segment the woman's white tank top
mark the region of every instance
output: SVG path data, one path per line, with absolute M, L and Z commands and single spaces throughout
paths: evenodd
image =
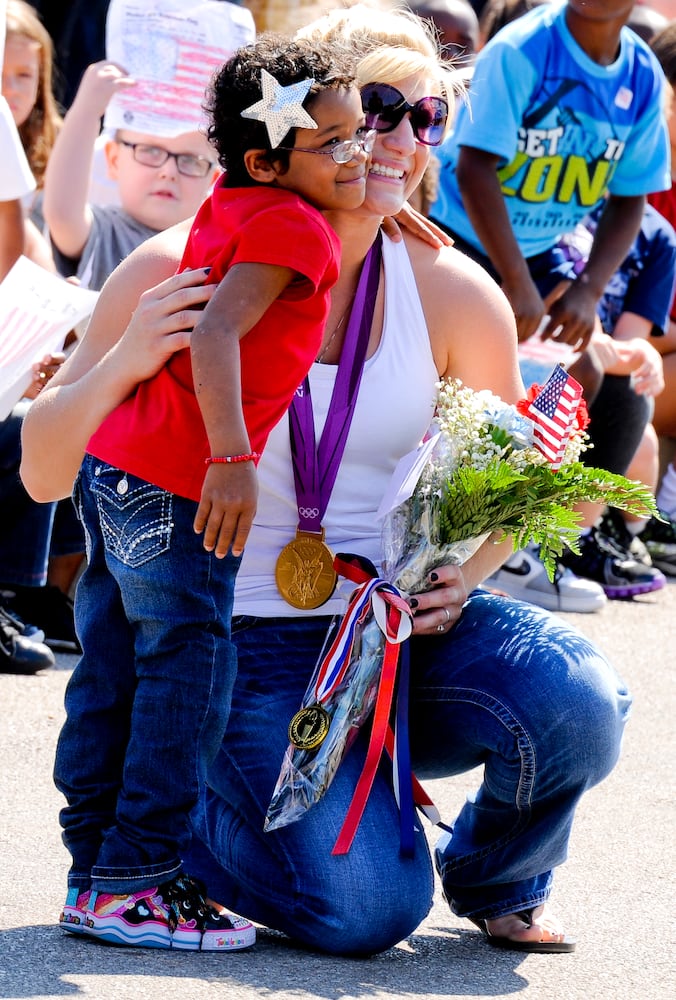
M 342 461 L 323 521 L 325 540 L 333 552 L 351 552 L 367 557 L 380 569 L 381 560 L 380 527 L 375 514 L 399 459 L 418 445 L 432 421 L 438 374 L 434 363 L 426 323 L 405 244 L 383 239 L 385 290 L 383 334 L 376 352 L 365 363 L 359 394 Z M 235 614 L 269 617 L 344 613 L 345 589 L 315 611 L 299 611 L 283 600 L 275 585 L 275 565 L 281 549 L 295 537 L 298 520 L 289 438 L 288 417 L 284 416 L 273 430 L 258 468 L 259 494 L 257 515 L 247 542 L 236 584 Z M 337 366 L 314 364 L 309 374 L 316 438 L 320 439 L 336 377 Z

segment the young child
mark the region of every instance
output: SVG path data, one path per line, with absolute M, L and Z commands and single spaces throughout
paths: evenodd
M 92 159 L 102 116 L 116 90 L 134 87 L 134 81 L 116 64 L 103 60 L 88 67 L 51 154 L 45 179 L 44 212 L 58 268 L 64 276 L 76 275 L 85 287 L 99 290 L 110 273 L 133 249 L 150 236 L 194 215 L 218 175 L 214 152 L 206 137 L 197 129 L 167 139 L 120 128 L 105 148 L 108 173 L 118 186 L 120 204 L 100 206 L 88 202 Z
M 22 252 L 24 242 L 22 198 L 32 191 L 35 185 L 9 108 L 4 98 L 0 94 L 0 148 L 2 152 L 0 159 L 0 281 L 4 278 Z M 0 673 L 33 674 L 54 664 L 53 653 L 38 640 L 42 637 L 37 631 L 26 626 L 9 613 L 0 597 Z M 12 501 L 17 479 L 17 466 L 12 461 L 17 443 L 16 424 L 11 415 L 0 422 L 0 508 L 4 521 L 13 514 Z M 0 564 L 2 559 L 3 543 L 7 535 L 7 527 L 4 523 L 0 535 Z
M 256 505 L 256 462 L 272 427 L 282 416 L 316 356 L 339 263 L 339 241 L 317 209 L 357 208 L 364 198 L 367 153 L 375 136 L 364 131 L 360 94 L 328 49 L 269 38 L 239 50 L 214 78 L 209 131 L 226 174 L 196 217 L 182 265 L 208 265 L 218 287 L 193 331 L 191 348 L 178 352 L 162 370 L 113 411 L 90 441 L 75 492 L 88 537 L 88 565 L 77 592 L 76 615 L 83 653 L 66 693 L 67 718 L 57 748 L 55 779 L 69 803 L 61 815 L 65 841 L 73 858 L 63 925 L 109 942 L 151 946 L 226 950 L 254 943 L 252 925 L 220 915 L 203 901 L 202 889 L 182 871 L 181 857 L 190 833 L 189 814 L 211 758 L 222 744 L 236 669 L 236 650 L 229 636 L 234 580 Z M 189 907 L 198 905 L 196 928 Z
M 10 107 L 38 188 L 42 186 L 47 163 L 62 123 L 62 118 L 53 92 L 53 45 L 50 36 L 31 5 L 23 0 L 7 0 L 6 33 L 2 79 L 2 92 Z
M 640 226 L 646 193 L 668 187 L 668 139 L 662 111 L 663 73 L 647 45 L 624 26 L 633 6 L 630 0 L 604 0 L 603 4 L 574 0 L 553 0 L 518 18 L 497 33 L 476 58 L 470 107 L 460 106 L 455 132 L 441 148 L 438 198 L 430 213 L 455 237 L 458 248 L 469 253 L 497 277 L 514 309 L 520 341 L 533 335 L 546 313 L 550 316 L 545 333 L 564 342 L 586 346 L 594 327 L 596 305 L 612 274 L 622 262 Z M 557 253 L 556 242 L 605 198 L 605 207 L 587 267 L 557 300 L 544 304 L 558 283 L 572 275 Z
M 0 147 L 2 151 L 0 158 L 0 280 L 2 280 L 24 250 L 23 219 L 21 200 L 34 190 L 35 182 L 20 143 L 10 110 L 4 97 L 0 94 Z
M 62 121 L 53 92 L 53 46 L 50 36 L 31 5 L 21 0 L 7 0 L 5 25 L 6 33 L 2 79 L 2 93 L 8 103 L 32 172 L 36 182 L 34 190 L 23 199 L 24 215 L 24 254 L 38 264 L 53 272 L 54 263 L 49 245 L 44 235 L 45 226 L 42 211 L 42 190 L 46 165 Z
M 650 195 L 649 201 L 676 229 L 676 21 L 672 21 L 651 40 L 651 47 L 660 62 L 668 81 L 667 114 L 671 152 L 671 171 L 672 183 L 668 190 Z M 654 426 L 659 436 L 667 440 L 676 436 L 676 324 L 676 295 L 672 301 L 669 327 L 665 336 L 658 346 L 663 356 L 666 390 L 655 400 Z M 665 469 L 657 496 L 658 507 L 672 519 L 676 519 L 676 458 L 672 457 Z
M 544 336 L 575 347 L 584 353 L 573 374 L 587 388 L 590 380 L 578 371 L 594 358 L 585 350 L 595 329 L 597 305 L 609 281 L 626 256 L 642 222 L 646 193 L 668 186 L 668 137 L 662 109 L 664 77 L 649 47 L 625 26 L 632 7 L 631 0 L 554 0 L 524 14 L 498 32 L 479 53 L 473 70 L 471 108 L 460 106 L 455 132 L 441 148 L 438 195 L 430 214 L 454 237 L 456 246 L 479 262 L 499 281 L 512 306 L 520 342 L 528 340 L 543 322 Z M 609 549 L 596 529 L 583 538 L 584 558 L 577 561 L 572 572 L 595 585 L 583 599 L 598 608 L 601 586 L 609 596 L 625 596 L 665 586 L 663 574 L 651 567 L 645 568 L 627 552 Z M 602 458 L 598 442 L 589 460 L 617 473 L 624 473 L 632 455 L 630 430 L 639 442 L 648 418 L 647 402 L 635 396 L 627 378 L 616 384 L 618 391 L 612 400 L 601 390 L 594 405 L 590 434 L 603 425 L 608 407 L 611 419 L 621 415 L 623 434 L 616 439 L 628 448 L 624 467 L 609 464 L 619 453 Z M 599 204 L 603 210 L 584 269 L 577 276 L 558 241 Z M 558 582 L 549 595 L 557 602 L 561 588 Z M 575 601 L 579 595 L 578 580 L 573 580 Z M 608 390 L 610 382 L 596 372 Z

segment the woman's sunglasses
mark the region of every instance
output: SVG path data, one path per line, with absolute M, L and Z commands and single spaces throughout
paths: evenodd
M 371 83 L 361 88 L 362 107 L 366 116 L 366 127 L 384 133 L 391 131 L 396 128 L 406 114 L 410 113 L 410 120 L 415 138 L 424 145 L 435 146 L 440 145 L 444 137 L 448 115 L 448 102 L 441 97 L 431 96 L 422 98 L 413 104 L 409 104 L 399 90 L 389 84 Z

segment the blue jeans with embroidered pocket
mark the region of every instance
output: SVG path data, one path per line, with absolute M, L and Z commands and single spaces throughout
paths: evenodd
M 68 885 L 114 893 L 138 891 L 168 880 L 180 871 L 190 837 L 189 816 L 208 765 L 221 745 L 227 723 L 237 663 L 230 627 L 235 577 L 241 560 L 230 554 L 221 560 L 206 552 L 192 526 L 198 505 L 86 455 L 73 494 L 86 533 L 87 567 L 77 587 L 75 615 L 83 652 L 66 689 L 66 719 L 58 741 L 55 765 L 55 783 L 68 802 L 60 815 L 64 841 L 73 858 Z

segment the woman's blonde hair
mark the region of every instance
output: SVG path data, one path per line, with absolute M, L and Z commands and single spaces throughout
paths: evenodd
M 437 80 L 452 109 L 454 96 L 462 96 L 465 90 L 461 73 L 454 70 L 451 63 L 443 60 L 437 37 L 430 23 L 417 17 L 407 7 L 390 3 L 359 3 L 334 9 L 298 31 L 296 35 L 316 42 L 326 42 L 351 52 L 356 62 L 356 75 L 359 83 L 380 82 L 394 84 L 410 75 L 425 74 Z
M 62 123 L 62 119 L 53 92 L 53 44 L 50 36 L 33 7 L 22 0 L 7 0 L 6 33 L 8 38 L 13 35 L 24 37 L 35 43 L 39 51 L 39 78 L 36 102 L 27 119 L 18 129 L 28 161 L 37 183 L 41 187 L 49 156 Z

